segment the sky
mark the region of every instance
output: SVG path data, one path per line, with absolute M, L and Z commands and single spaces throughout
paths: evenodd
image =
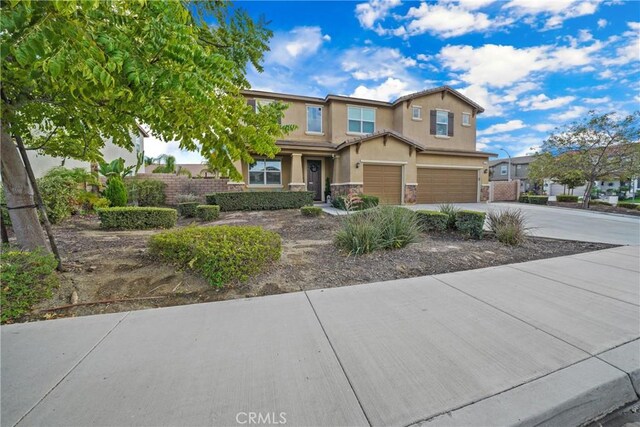
M 235 6 L 245 9 L 254 18 L 264 16 L 274 34 L 264 60 L 264 73 L 258 73 L 252 66 L 247 72 L 253 89 L 320 97 L 335 94 L 390 101 L 409 93 L 444 85 L 452 87 L 486 108 L 477 121 L 477 149 L 505 155 L 518 156 L 533 153 L 555 128 L 579 119 L 591 110 L 624 114 L 640 109 L 640 1 L 570 0 L 494 0 L 432 1 L 370 0 L 365 2 L 349 1 L 304 2 L 300 1 L 236 1 Z M 176 156 L 178 163 L 202 163 L 199 154 L 180 152 L 175 141 L 169 144 L 152 139 L 145 141 L 145 154 L 151 156 L 167 153 Z

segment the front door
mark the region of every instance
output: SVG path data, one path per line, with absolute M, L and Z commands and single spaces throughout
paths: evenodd
M 314 200 L 319 201 L 322 199 L 321 189 L 322 185 L 322 181 L 321 170 L 322 162 L 319 160 L 307 160 L 307 190 L 314 193 Z

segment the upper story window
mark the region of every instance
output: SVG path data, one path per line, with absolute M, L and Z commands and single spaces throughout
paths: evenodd
M 322 107 L 316 106 L 307 106 L 307 132 L 312 133 L 322 133 Z
M 415 120 L 422 120 L 422 108 L 419 106 L 412 106 L 412 119 Z
M 282 168 L 281 159 L 255 159 L 255 163 L 249 166 L 249 185 L 281 185 L 281 178 Z
M 462 113 L 462 125 L 465 126 L 470 126 L 471 118 L 471 114 L 469 113 Z
M 447 111 L 437 110 L 436 115 L 436 135 L 443 136 L 448 136 L 449 122 L 449 115 Z
M 348 106 L 348 132 L 353 133 L 360 133 L 364 134 L 373 133 L 375 130 L 375 109 L 363 107 L 356 107 Z
M 500 170 L 500 175 L 507 175 L 507 170 L 508 166 L 506 165 L 501 165 Z

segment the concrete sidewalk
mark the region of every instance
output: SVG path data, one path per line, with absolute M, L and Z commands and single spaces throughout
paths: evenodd
M 379 425 L 577 425 L 638 398 L 640 387 L 640 248 L 622 247 L 592 253 L 449 274 L 248 299 L 15 325 L 2 326 L 2 425 L 241 425 L 253 423 L 314 426 Z

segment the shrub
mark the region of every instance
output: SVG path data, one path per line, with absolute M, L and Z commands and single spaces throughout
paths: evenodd
M 246 281 L 249 276 L 259 272 L 267 265 L 279 259 L 281 251 L 281 238 L 277 233 L 265 230 L 256 226 L 217 226 L 213 227 L 190 227 L 159 233 L 151 237 L 149 244 L 150 253 L 154 256 L 170 261 L 184 268 L 188 267 L 200 273 L 214 286 L 221 286 L 233 280 Z
M 130 179 L 125 182 L 126 185 L 128 200 L 135 203 L 139 206 L 146 207 L 153 207 L 164 206 L 166 198 L 165 191 L 166 185 L 164 182 L 151 179 Z
M 342 221 L 341 228 L 337 233 L 335 239 L 336 246 L 350 254 L 359 255 L 382 249 L 395 249 L 403 247 L 417 240 L 420 233 L 420 227 L 416 214 L 408 209 L 400 207 L 386 206 L 382 206 L 345 216 Z
M 53 224 L 57 224 L 68 217 L 80 208 L 80 195 L 82 191 L 72 175 L 63 173 L 68 170 L 61 168 L 55 168 L 36 181 L 37 182 L 49 221 Z
M 312 217 L 317 217 L 321 215 L 322 213 L 322 209 L 321 207 L 311 206 L 304 206 L 300 208 L 301 213 L 303 216 Z
M 528 203 L 532 204 L 545 205 L 547 204 L 548 200 L 548 196 L 536 195 L 529 195 L 528 198 Z
M 353 196 L 354 201 L 350 209 L 354 211 L 358 211 L 375 207 L 379 205 L 379 198 L 375 196 L 368 195 L 362 194 L 358 194 Z M 332 206 L 338 209 L 345 210 L 347 209 L 347 196 L 338 196 L 332 200 Z
M 483 234 L 483 230 L 485 218 L 485 213 L 481 212 L 465 210 L 461 210 L 456 213 L 456 221 L 455 225 L 457 230 L 466 235 L 475 239 L 481 239 Z
M 110 201 L 110 205 L 114 207 L 121 207 L 126 206 L 127 202 L 127 192 L 124 184 L 122 180 L 119 176 L 112 176 L 107 179 L 107 183 L 106 187 L 104 191 L 104 197 Z
M 498 240 L 503 243 L 511 245 L 519 245 L 525 242 L 527 230 L 526 223 L 526 218 L 522 211 L 518 209 L 509 209 L 501 211 L 490 211 L 487 215 L 487 221 L 489 229 L 494 232 Z
M 179 203 L 177 206 L 177 211 L 180 216 L 187 217 L 195 217 L 196 215 L 196 210 L 200 203 L 196 202 L 185 202 L 183 203 Z
M 578 201 L 578 196 L 574 195 L 557 195 L 556 198 L 557 202 L 570 202 L 577 203 Z
M 599 200 L 590 200 L 589 203 L 590 206 L 595 206 L 599 205 L 608 206 L 612 206 L 612 204 L 608 202 Z
M 423 231 L 435 231 L 439 232 L 447 230 L 447 224 L 449 219 L 448 215 L 437 211 L 419 210 L 416 214 Z
M 521 193 L 518 200 L 520 203 L 529 203 L 529 197 L 530 195 L 525 193 Z
M 447 203 L 439 205 L 439 212 L 443 214 L 447 215 L 447 229 L 452 230 L 456 228 L 456 215 L 461 210 L 452 204 Z
M 291 209 L 298 209 L 303 206 L 309 205 L 313 205 L 313 193 L 306 191 L 263 191 L 259 192 L 231 192 L 217 193 L 206 195 L 207 204 L 220 206 L 221 211 L 252 210 L 268 210 Z
M 196 215 L 200 220 L 207 221 L 212 221 L 218 218 L 220 213 L 220 207 L 215 205 L 198 205 L 196 208 Z
M 188 194 L 180 194 L 176 196 L 176 199 L 177 203 L 195 202 L 199 202 L 200 201 L 200 197 L 196 195 L 190 193 Z
M 636 203 L 624 202 L 618 202 L 617 207 L 619 207 L 629 209 L 635 209 L 640 205 L 634 204 Z
M 170 228 L 176 225 L 177 213 L 175 209 L 168 208 L 146 207 L 112 207 L 108 208 L 97 209 L 97 212 L 101 222 L 101 227 L 107 229 L 139 229 L 162 228 Z
M 0 282 L 2 283 L 0 295 L 0 304 L 1 310 L 0 319 L 2 323 L 15 321 L 29 311 L 33 305 L 44 299 L 52 297 L 51 290 L 59 281 L 54 272 L 58 263 L 52 254 L 39 251 L 30 252 L 11 249 L 4 247 L 0 263 Z

